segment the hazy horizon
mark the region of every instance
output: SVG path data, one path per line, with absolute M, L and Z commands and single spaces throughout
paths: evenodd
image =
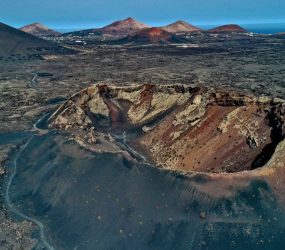
M 147 0 L 143 1 L 135 0 L 119 0 L 115 1 L 109 0 L 102 1 L 94 0 L 85 1 L 73 0 L 51 0 L 47 1 L 31 0 L 25 0 L 21 1 L 15 0 L 9 0 L 9 2 L 0 2 L 0 9 L 1 21 L 15 27 L 20 27 L 37 21 L 55 29 L 76 29 L 101 27 L 114 21 L 124 19 L 129 16 L 141 22 L 146 23 L 152 26 L 161 26 L 179 20 L 184 20 L 194 25 L 201 26 L 215 26 L 223 24 L 234 23 L 242 25 L 251 24 L 272 24 L 285 23 L 284 9 L 285 7 L 285 1 L 277 0 L 272 1 L 264 0 L 255 0 L 251 1 L 243 0 L 238 1 L 220 0 L 206 0 L 201 4 L 194 0 L 179 0 L 174 4 L 172 0 Z
M 250 31 L 254 32 L 271 33 L 284 32 L 285 30 L 285 22 L 283 23 L 234 23 L 242 26 Z M 49 26 L 49 27 L 61 32 L 68 32 L 80 30 L 85 29 L 100 28 L 106 25 L 111 24 L 109 23 L 103 23 L 105 24 L 98 25 L 78 27 L 74 26 L 75 27 L 63 27 L 57 26 L 53 27 Z M 210 29 L 220 25 L 228 24 L 230 23 L 226 23 L 206 24 L 200 24 L 190 23 L 200 28 L 205 29 Z M 167 23 L 159 23 L 161 24 L 155 23 L 156 24 L 146 23 L 148 25 L 156 27 L 165 25 L 169 24 L 169 22 Z
M 171 23 L 173 23 L 179 20 L 185 21 L 193 25 L 203 28 L 210 28 L 222 25 L 229 24 L 234 24 L 246 26 L 257 26 L 261 25 L 272 26 L 281 26 L 285 27 L 285 22 L 258 22 L 254 23 L 254 22 L 250 23 L 236 22 L 211 23 L 194 23 L 189 21 L 185 19 L 180 18 L 180 19 L 173 20 L 168 22 L 167 21 L 163 22 L 142 22 L 144 23 L 148 25 L 153 27 L 157 27 L 167 25 Z M 17 28 L 34 23 L 40 23 L 54 29 L 61 29 L 63 30 L 68 29 L 73 30 L 80 29 L 85 28 L 83 29 L 94 28 L 101 28 L 114 22 L 117 21 L 125 19 L 129 17 L 124 17 L 126 18 L 118 19 L 109 22 L 97 23 L 86 25 L 78 25 L 75 23 L 72 25 L 65 26 L 58 24 L 53 25 L 49 25 L 40 21 L 36 20 L 35 21 L 30 23 L 26 23 L 16 27 Z M 141 22 L 143 21 L 133 18 L 137 21 Z
M 167 22 L 143 22 L 153 27 L 157 27 L 166 25 L 172 23 L 176 21 L 181 20 L 188 22 L 202 29 L 210 29 L 221 25 L 230 24 L 235 24 L 240 25 L 248 30 L 252 32 L 261 33 L 271 33 L 284 32 L 285 30 L 285 22 L 280 22 L 264 23 L 260 22 L 252 23 L 244 23 L 242 22 L 238 23 L 234 23 L 226 22 L 222 23 L 202 24 L 190 22 L 184 19 L 176 19 L 178 20 L 174 20 Z M 30 23 L 26 23 L 19 26 L 20 25 L 16 26 L 8 23 L 5 24 L 12 26 L 16 28 L 20 28 L 23 26 L 28 25 L 34 23 L 40 23 L 47 26 L 52 29 L 56 30 L 63 33 L 66 32 L 70 32 L 80 30 L 96 28 L 101 28 L 112 23 L 113 22 L 120 20 L 126 19 L 128 17 L 125 17 L 125 18 L 102 23 L 96 23 L 88 25 L 84 25 L 80 26 L 75 24 L 68 26 L 63 26 L 59 24 L 57 25 L 49 25 L 46 23 L 36 20 Z M 143 21 L 133 18 L 139 22 Z

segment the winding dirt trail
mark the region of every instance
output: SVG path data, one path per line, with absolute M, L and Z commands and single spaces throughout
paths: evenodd
M 36 82 L 38 75 L 37 73 L 33 73 L 33 75 L 32 73 L 33 77 L 30 82 L 27 83 L 27 86 L 30 88 L 35 88 Z
M 20 218 L 31 222 L 35 224 L 38 227 L 40 235 L 40 243 L 44 248 L 45 249 L 50 250 L 54 250 L 53 246 L 48 243 L 47 238 L 45 234 L 45 227 L 40 221 L 21 212 L 16 208 L 11 200 L 10 195 L 11 188 L 15 175 L 16 177 L 17 171 L 18 159 L 20 158 L 23 152 L 29 145 L 33 139 L 36 135 L 34 133 L 21 148 L 16 155 L 12 163 L 13 168 L 8 180 L 6 189 L 5 194 L 5 199 L 7 207 L 10 211 Z M 47 114 L 46 114 L 40 118 L 33 126 L 35 130 L 39 131 L 43 130 L 37 127 L 40 122 L 45 118 L 47 117 Z

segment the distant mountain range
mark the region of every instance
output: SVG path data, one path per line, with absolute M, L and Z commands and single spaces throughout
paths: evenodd
M 0 22 L 0 58 L 20 55 L 37 55 L 57 53 L 68 53 L 69 50 L 59 45 L 40 38 L 38 36 L 42 37 L 51 36 L 84 36 L 89 35 L 94 36 L 98 36 L 98 42 L 107 42 L 109 41 L 120 44 L 127 44 L 131 43 L 138 44 L 156 44 L 179 43 L 187 42 L 188 40 L 180 33 L 244 33 L 249 32 L 240 26 L 235 24 L 224 25 L 208 30 L 203 30 L 188 23 L 183 21 L 178 21 L 168 25 L 160 27 L 150 27 L 131 18 L 126 19 L 114 22 L 102 28 L 84 30 L 62 34 L 38 23 L 31 24 L 18 29 L 14 28 Z M 285 33 L 279 33 L 272 36 L 280 38 L 285 38 Z
M 34 23 L 20 28 L 21 30 L 39 37 L 44 37 L 51 36 L 49 37 L 62 36 L 80 36 L 78 37 L 91 36 L 104 37 L 104 40 L 113 39 L 118 39 L 126 37 L 144 29 L 151 28 L 150 26 L 140 22 L 130 17 L 123 20 L 116 21 L 108 25 L 101 28 L 97 28 L 74 31 L 62 34 L 43 25 L 39 23 Z M 179 20 L 175 22 L 158 28 L 162 29 L 168 32 L 173 34 L 184 33 L 198 33 L 202 32 L 213 33 L 247 33 L 248 31 L 244 28 L 238 25 L 234 24 L 228 24 L 220 26 L 210 29 L 202 29 L 186 22 L 182 20 Z M 285 34 L 274 34 L 281 37 Z M 271 32 L 264 32 L 269 33 Z M 275 32 L 270 33 L 272 34 Z
M 105 34 L 121 36 L 127 36 L 133 34 L 138 31 L 144 29 L 151 27 L 147 25 L 137 21 L 132 18 L 127 18 L 127 19 L 115 22 L 109 25 L 102 28 L 92 29 L 85 30 L 67 33 L 69 35 L 87 35 L 93 33 L 96 35 L 103 35 Z M 225 25 L 221 26 L 208 30 L 203 30 L 200 28 L 181 20 L 175 22 L 165 26 L 159 27 L 161 29 L 173 34 L 182 33 L 203 32 L 222 33 L 226 32 L 245 33 L 248 31 L 238 25 L 232 24 Z
M 210 33 L 244 33 L 249 32 L 240 26 L 234 24 L 224 25 L 208 30 L 203 30 L 183 21 L 178 21 L 162 27 L 150 27 L 131 18 L 115 22 L 102 28 L 84 30 L 65 34 L 61 34 L 43 25 L 36 23 L 17 29 L 2 23 L 0 23 L 0 59 L 11 60 L 17 60 L 14 58 L 25 60 L 35 56 L 38 57 L 45 54 L 57 54 L 75 52 L 71 50 L 52 42 L 45 40 L 39 37 L 54 36 L 77 36 L 94 35 L 99 37 L 99 39 L 94 41 L 105 43 L 126 44 L 157 44 L 180 43 L 188 42 L 187 38 L 180 33 L 199 33 L 203 34 Z M 271 35 L 278 38 L 285 38 L 285 32 Z
M 39 23 L 33 23 L 20 28 L 20 30 L 33 35 L 36 36 L 40 37 L 47 36 L 59 36 L 61 33 L 51 29 Z
M 241 27 L 233 24 L 221 26 L 215 28 L 207 31 L 203 30 L 184 21 L 180 20 L 165 26 L 159 27 L 151 27 L 136 20 L 130 17 L 126 19 L 117 21 L 101 28 L 83 30 L 62 34 L 62 36 L 77 36 L 81 37 L 88 36 L 94 36 L 98 37 L 99 41 L 107 42 L 108 41 L 116 41 L 119 43 L 146 43 L 155 44 L 159 43 L 162 44 L 167 43 L 186 42 L 177 34 L 184 33 L 199 33 L 203 32 L 220 33 L 230 32 L 239 33 L 245 33 L 247 31 Z M 35 23 L 24 27 L 20 30 L 39 36 L 57 36 L 61 34 L 44 26 L 38 23 Z

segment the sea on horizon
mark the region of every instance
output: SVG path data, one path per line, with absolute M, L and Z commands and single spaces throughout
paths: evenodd
M 239 24 L 246 29 L 251 32 L 263 34 L 274 34 L 282 32 L 285 32 L 285 23 L 259 23 L 257 24 Z M 75 31 L 87 29 L 92 28 L 90 27 L 79 27 L 75 28 L 61 28 L 55 29 L 58 31 L 62 33 L 72 32 Z M 199 27 L 203 29 L 210 29 L 218 26 L 220 25 L 196 25 Z

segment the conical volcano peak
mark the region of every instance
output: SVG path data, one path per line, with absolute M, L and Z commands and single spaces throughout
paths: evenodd
M 199 28 L 192 25 L 182 20 L 179 20 L 175 22 L 165 26 L 161 27 L 163 29 L 171 33 L 188 32 L 197 32 L 202 31 Z

